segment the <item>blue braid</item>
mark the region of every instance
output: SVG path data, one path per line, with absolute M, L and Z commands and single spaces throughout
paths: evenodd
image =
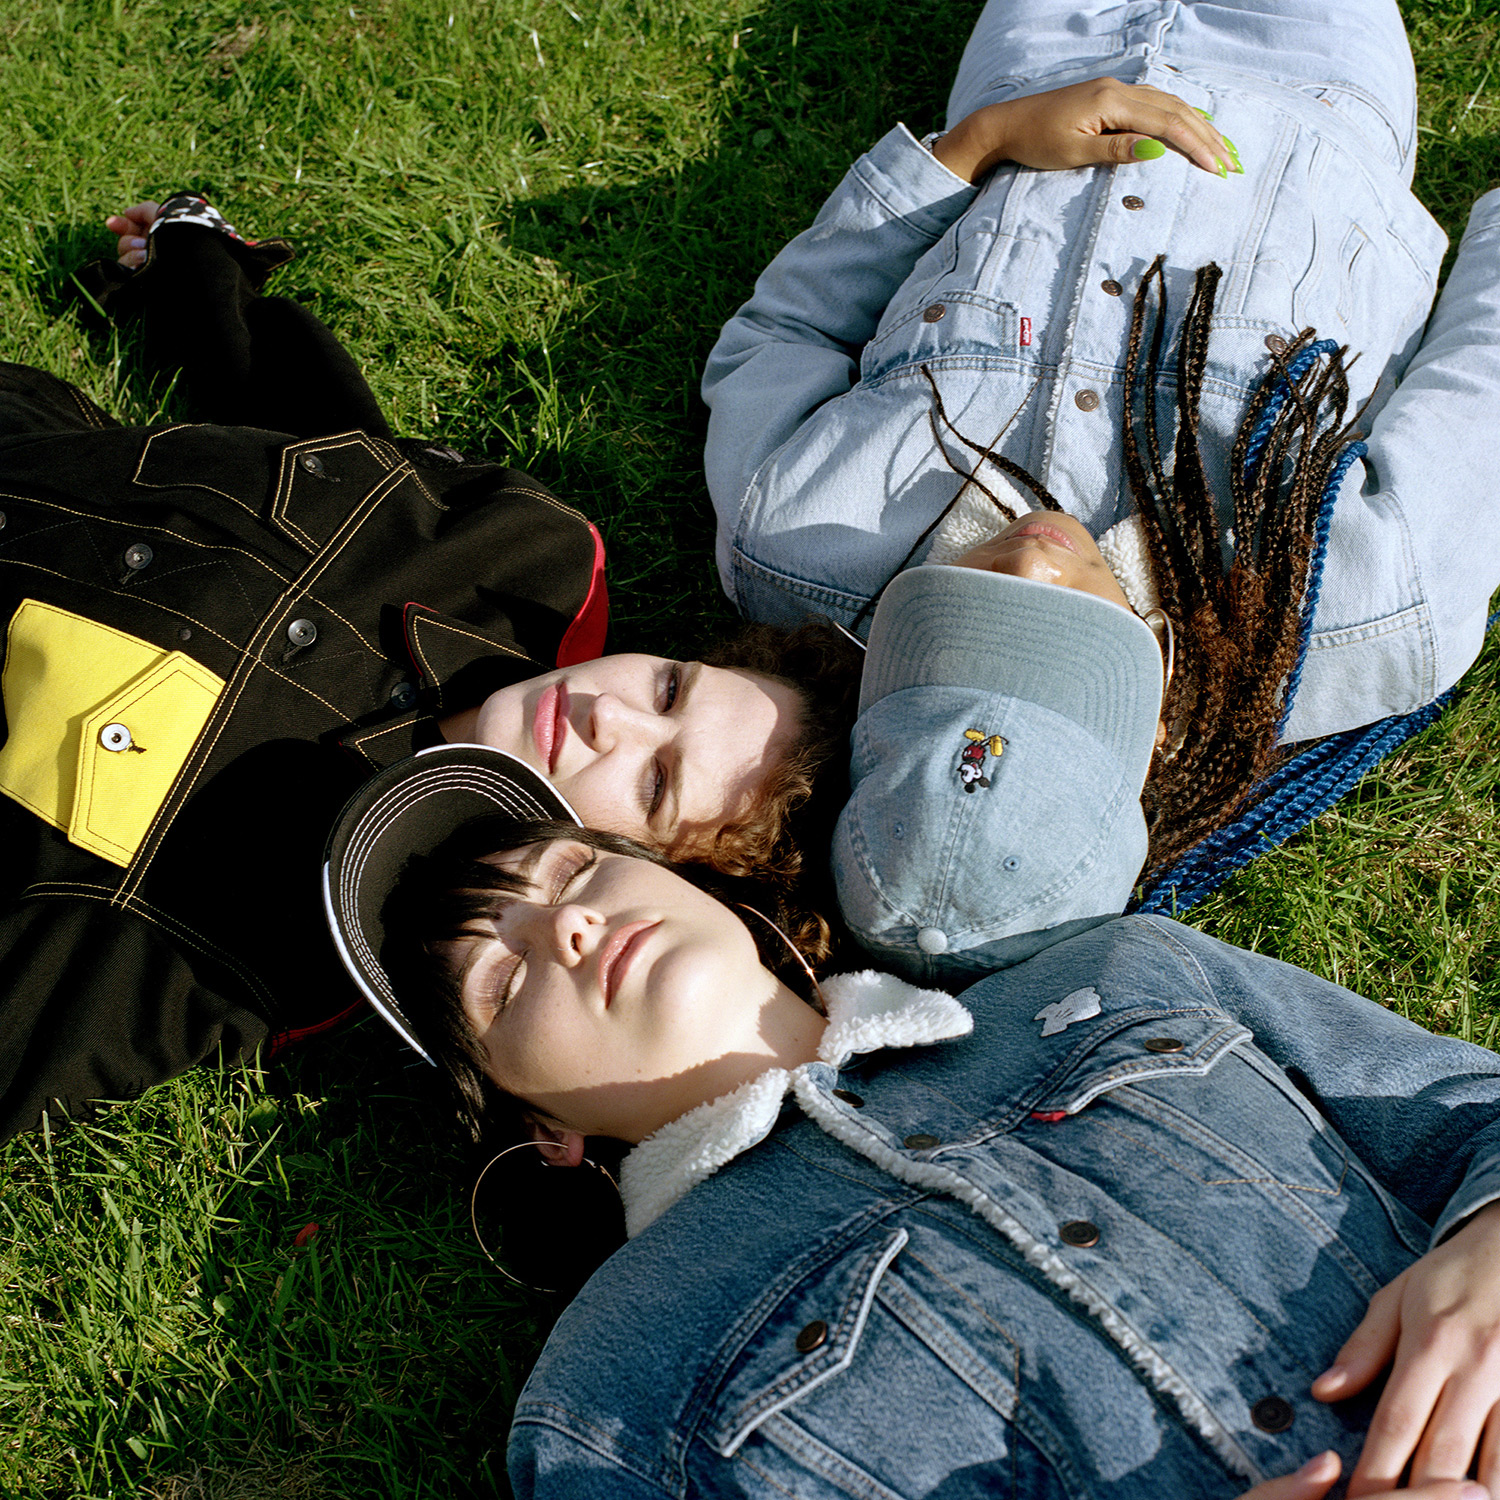
M 1311 743 L 1277 768 L 1256 789 L 1254 805 L 1234 822 L 1203 839 L 1143 889 L 1133 909 L 1148 914 L 1178 915 L 1194 906 L 1254 858 L 1285 841 L 1342 798 L 1376 764 L 1436 720 L 1458 691 L 1455 687 L 1422 708 Z M 1287 686 L 1277 737 L 1286 724 L 1304 665 L 1325 561 L 1334 505 L 1350 466 L 1369 451 L 1363 442 L 1354 442 L 1340 452 L 1319 503 L 1300 622 L 1298 655 Z M 1331 339 L 1313 342 L 1290 363 L 1277 388 L 1250 435 L 1243 472 L 1249 483 L 1279 411 L 1289 396 L 1292 386 L 1321 355 L 1335 352 L 1338 347 Z

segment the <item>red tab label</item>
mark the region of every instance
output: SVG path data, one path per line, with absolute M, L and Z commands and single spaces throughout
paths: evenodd
M 1029 346 L 1032 341 L 1032 320 L 1028 317 L 1021 317 L 1019 324 L 1019 342 L 1022 347 Z
M 1034 1120 L 1047 1123 L 1054 1123 L 1066 1118 L 1066 1111 L 1033 1111 L 1030 1117 Z

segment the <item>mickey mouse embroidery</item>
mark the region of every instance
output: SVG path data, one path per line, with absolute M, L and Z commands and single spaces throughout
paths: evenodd
M 986 753 L 998 758 L 1009 740 L 999 734 L 986 736 L 982 731 L 967 728 L 963 734 L 970 742 L 961 753 L 958 771 L 965 791 L 971 794 L 977 787 L 990 788 L 991 779 L 983 773 Z

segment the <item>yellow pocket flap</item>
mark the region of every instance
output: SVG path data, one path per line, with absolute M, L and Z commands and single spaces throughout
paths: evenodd
M 207 720 L 225 683 L 183 652 L 169 652 L 80 615 L 34 600 L 25 600 L 11 620 L 2 686 L 9 737 L 0 752 L 0 790 L 67 833 L 72 842 L 120 866 L 129 862 Z

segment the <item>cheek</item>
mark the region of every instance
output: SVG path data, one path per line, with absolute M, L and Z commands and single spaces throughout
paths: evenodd
M 650 842 L 655 842 L 638 810 L 635 791 L 625 768 L 611 765 L 612 757 L 598 758 L 570 777 L 556 779 L 554 785 L 588 827 L 604 832 L 621 834 Z

